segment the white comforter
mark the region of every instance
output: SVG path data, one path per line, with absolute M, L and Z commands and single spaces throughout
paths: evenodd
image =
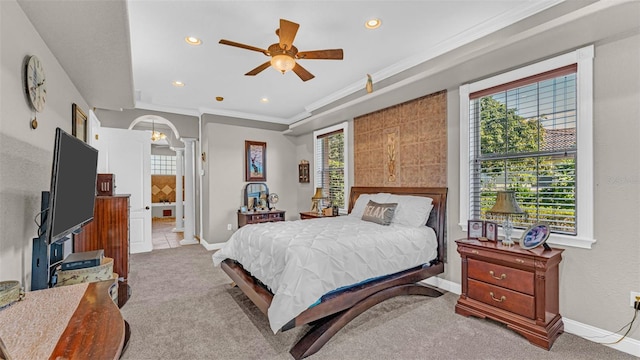
M 323 294 L 343 286 L 353 285 L 364 280 L 397 272 L 429 262 L 437 256 L 437 240 L 433 229 L 423 226 L 418 228 L 396 225 L 384 226 L 349 216 L 341 217 L 267 223 L 244 226 L 234 233 L 222 249 L 213 254 L 213 262 L 216 267 L 226 258 L 238 260 L 248 272 L 268 286 L 274 295 L 267 314 L 274 334 L 291 320 L 317 301 Z

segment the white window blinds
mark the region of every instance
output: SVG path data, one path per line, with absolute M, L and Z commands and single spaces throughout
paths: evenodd
M 346 169 L 345 152 L 346 154 L 346 124 L 341 124 L 338 126 L 314 132 L 315 144 L 315 159 L 314 163 L 315 171 L 314 177 L 315 186 L 323 188 L 323 194 L 326 199 L 323 204 L 327 206 L 329 202 L 333 205 L 337 205 L 341 210 L 346 210 Z
M 494 205 L 497 190 L 515 190 L 517 202 L 528 214 L 523 217 L 513 217 L 515 227 L 524 228 L 534 223 L 546 222 L 554 233 L 577 235 L 576 191 L 577 137 L 577 91 L 576 80 L 577 64 L 564 67 L 469 94 L 469 217 L 479 219 L 492 219 L 487 211 Z

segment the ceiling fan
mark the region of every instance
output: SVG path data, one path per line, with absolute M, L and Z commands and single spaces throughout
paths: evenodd
M 332 49 L 308 51 L 299 51 L 293 44 L 294 39 L 299 28 L 299 24 L 280 18 L 280 28 L 275 31 L 279 38 L 279 42 L 270 45 L 267 50 L 223 39 L 218 42 L 221 44 L 232 46 L 254 51 L 260 52 L 267 56 L 271 57 L 271 59 L 248 72 L 244 75 L 250 76 L 254 76 L 271 66 L 283 73 L 290 70 L 296 73 L 304 82 L 314 78 L 314 75 L 297 63 L 296 60 L 309 59 L 318 59 L 343 60 L 343 49 Z

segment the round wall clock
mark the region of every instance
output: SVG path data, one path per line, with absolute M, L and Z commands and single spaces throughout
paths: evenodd
M 46 75 L 42 64 L 36 56 L 31 56 L 28 60 L 26 67 L 26 77 L 25 75 L 26 88 L 30 104 L 35 111 L 40 112 L 44 109 L 46 98 Z

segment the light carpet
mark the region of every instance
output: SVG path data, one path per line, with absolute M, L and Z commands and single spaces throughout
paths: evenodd
M 132 331 L 131 340 L 122 359 L 292 359 L 289 350 L 309 328 L 304 327 L 273 335 L 269 327 L 267 319 L 238 288 L 230 287 L 230 279 L 219 267 L 213 268 L 211 253 L 198 244 L 131 255 L 129 281 L 133 294 L 122 310 L 124 318 L 129 322 Z M 567 333 L 562 334 L 549 352 L 531 344 L 526 339 L 496 322 L 458 315 L 453 312 L 458 295 L 448 293 L 438 298 L 415 296 L 398 297 L 377 305 L 361 315 L 344 328 L 319 351 L 307 359 L 552 359 L 637 359 L 630 355 Z

